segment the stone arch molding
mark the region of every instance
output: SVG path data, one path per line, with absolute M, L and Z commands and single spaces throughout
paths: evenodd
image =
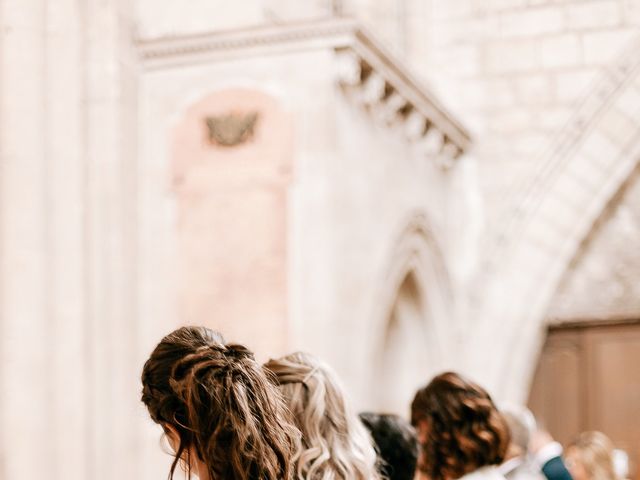
M 480 339 L 473 367 L 478 376 L 501 396 L 513 400 L 524 400 L 532 377 L 543 336 L 545 313 L 563 274 L 598 220 L 640 161 L 640 55 L 640 36 L 621 56 L 602 73 L 569 122 L 552 143 L 535 174 L 511 203 L 515 205 L 487 256 L 477 290 L 480 294 L 480 320 L 475 325 L 473 338 Z M 494 355 L 486 355 L 486 348 L 491 348 Z
M 380 287 L 373 299 L 374 310 L 372 327 L 374 331 L 374 339 L 370 353 L 370 365 L 377 365 L 384 356 L 391 318 L 407 281 L 411 283 L 416 295 L 415 304 L 421 311 L 419 324 L 415 324 L 415 335 L 422 337 L 420 343 L 426 353 L 426 364 L 414 366 L 422 384 L 426 383 L 431 375 L 447 364 L 446 354 L 452 341 L 452 331 L 450 322 L 452 310 L 452 291 L 445 261 L 426 216 L 421 213 L 414 213 L 407 221 L 394 242 Z M 380 391 L 379 378 L 374 378 L 368 383 L 373 386 L 372 395 Z M 372 375 L 378 377 L 378 373 L 374 367 Z M 404 396 L 413 392 L 399 392 Z

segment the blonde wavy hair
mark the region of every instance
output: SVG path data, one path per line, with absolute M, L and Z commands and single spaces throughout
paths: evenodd
M 297 480 L 377 480 L 381 478 L 377 470 L 377 457 L 370 435 L 355 413 L 351 409 L 335 374 L 331 368 L 311 355 L 299 351 L 276 360 L 271 360 L 264 365 L 266 371 L 273 374 L 302 434 L 302 443 L 294 455 L 293 460 Z
M 618 480 L 618 476 L 615 472 L 613 454 L 613 445 L 609 438 L 603 433 L 596 431 L 583 432 L 572 442 L 567 451 L 568 454 L 571 451 L 575 452 L 585 471 L 591 480 Z

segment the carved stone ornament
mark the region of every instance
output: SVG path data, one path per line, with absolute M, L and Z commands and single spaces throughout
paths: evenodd
M 344 92 L 350 95 L 356 102 L 361 104 L 377 119 L 388 125 L 400 126 L 407 138 L 420 147 L 429 158 L 436 159 L 438 165 L 444 170 L 450 169 L 458 158 L 465 153 L 471 142 L 468 132 L 442 107 L 428 90 L 423 87 L 406 72 L 375 49 L 375 45 L 360 48 L 352 47 L 336 48 L 339 76 L 338 81 Z
M 208 130 L 208 138 L 211 144 L 227 147 L 232 147 L 244 143 L 254 135 L 256 125 L 259 115 L 256 111 L 248 113 L 231 113 L 219 116 L 210 116 L 205 118 L 205 122 Z
M 336 72 L 339 86 L 355 103 L 362 104 L 375 120 L 390 126 L 400 126 L 412 142 L 418 142 L 431 130 L 436 131 L 445 141 L 438 146 L 454 145 L 432 155 L 453 156 L 443 164 L 451 165 L 468 150 L 472 142 L 469 132 L 441 103 L 437 97 L 427 88 L 397 59 L 392 56 L 383 45 L 354 19 L 346 17 L 333 17 L 309 22 L 273 25 L 253 28 L 184 36 L 142 39 L 138 41 L 138 49 L 144 70 L 170 69 L 185 65 L 208 64 L 233 58 L 250 58 L 292 51 L 315 51 L 319 48 L 332 49 L 336 54 Z M 245 121 L 226 119 L 222 121 L 207 122 L 213 144 L 232 146 L 247 140 L 250 136 L 250 116 L 246 120 L 248 130 L 234 124 Z

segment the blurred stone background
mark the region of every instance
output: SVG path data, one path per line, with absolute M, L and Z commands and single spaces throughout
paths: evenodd
M 486 385 L 499 401 L 529 402 L 540 418 L 563 442 L 582 429 L 602 428 L 637 463 L 639 447 L 640 263 L 640 2 L 633 0 L 243 0 L 228 2 L 208 0 L 4 0 L 0 12 L 0 478 L 12 479 L 161 478 L 170 459 L 159 447 L 160 430 L 150 422 L 139 400 L 139 374 L 145 358 L 163 335 L 182 323 L 206 324 L 253 348 L 261 360 L 300 348 L 322 356 L 339 371 L 357 407 L 405 413 L 414 390 L 441 369 L 459 369 Z

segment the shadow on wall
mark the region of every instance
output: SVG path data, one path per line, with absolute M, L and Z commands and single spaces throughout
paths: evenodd
M 382 410 L 389 412 L 405 413 L 416 389 L 427 381 L 420 366 L 429 364 L 429 360 L 425 346 L 428 333 L 426 326 L 428 320 L 423 298 L 418 287 L 414 272 L 409 272 L 403 281 L 398 291 L 397 298 L 391 310 L 386 329 L 382 351 L 379 361 L 380 383 L 383 387 L 379 391 L 379 404 Z

